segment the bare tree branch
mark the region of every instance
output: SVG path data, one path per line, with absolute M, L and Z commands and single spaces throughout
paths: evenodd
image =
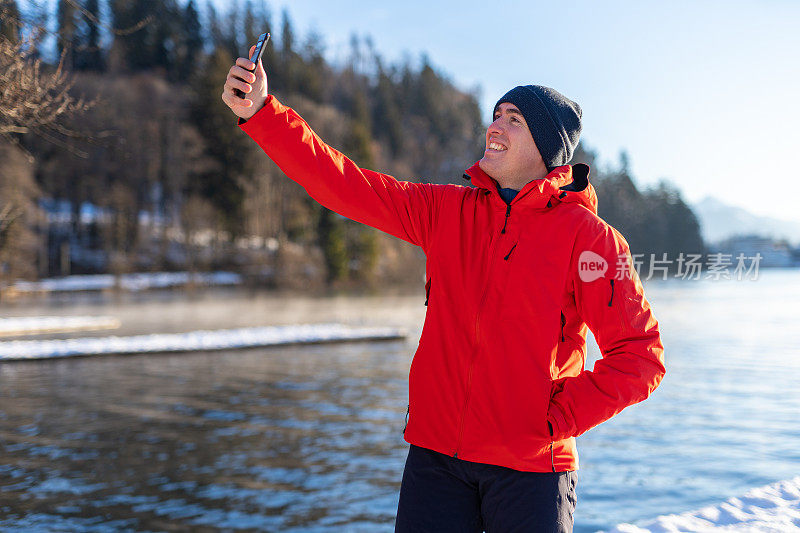
M 63 67 L 64 54 L 54 72 L 47 74 L 42 73 L 42 62 L 38 59 L 31 59 L 29 51 L 33 42 L 39 37 L 37 32 L 18 43 L 14 43 L 0 36 L 0 135 L 13 143 L 19 145 L 11 134 L 32 133 L 53 140 L 57 134 L 80 139 L 86 135 L 70 130 L 64 126 L 62 120 L 74 114 L 83 112 L 96 105 L 97 99 L 89 102 L 72 96 L 70 92 L 73 82 L 68 77 Z

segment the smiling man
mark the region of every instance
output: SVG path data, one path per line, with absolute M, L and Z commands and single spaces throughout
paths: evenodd
M 581 132 L 581 107 L 551 88 L 534 85 L 515 87 L 496 103 L 493 122 L 486 131 L 484 157 L 465 172 L 475 187 L 398 181 L 391 176 L 362 168 L 323 142 L 297 113 L 270 96 L 264 68 L 240 57 L 225 81 L 222 99 L 239 118 L 239 125 L 286 174 L 326 208 L 420 246 L 426 254 L 426 319 L 409 374 L 409 400 L 404 438 L 410 445 L 402 480 L 395 529 L 404 532 L 572 532 L 578 465 L 576 437 L 650 395 L 666 373 L 658 326 L 632 263 L 626 239 L 597 216 L 597 201 L 586 164 L 568 165 Z M 592 330 L 603 355 L 590 371 L 585 369 L 587 327 Z M 234 95 L 234 88 L 245 92 L 245 99 Z

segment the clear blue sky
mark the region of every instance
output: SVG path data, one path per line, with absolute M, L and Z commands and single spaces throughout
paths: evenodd
M 275 24 L 285 6 L 301 38 L 313 27 L 323 35 L 330 56 L 346 52 L 351 32 L 371 36 L 379 53 L 389 60 L 399 60 L 405 51 L 416 57 L 423 52 L 461 88 L 482 87 L 482 108 L 487 122 L 496 99 L 516 84 L 534 83 L 552 86 L 584 107 L 584 141 L 608 163 L 617 162 L 619 150 L 627 148 L 638 185 L 646 186 L 666 177 L 678 185 L 689 202 L 710 195 L 758 213 L 800 220 L 800 174 L 792 158 L 798 147 L 800 76 L 800 1 L 596 2 L 581 0 L 568 3 L 507 1 L 385 2 L 346 0 L 291 0 L 269 2 Z

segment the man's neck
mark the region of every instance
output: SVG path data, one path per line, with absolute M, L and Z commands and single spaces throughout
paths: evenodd
M 545 178 L 549 173 L 546 169 L 537 173 L 532 177 L 503 178 L 495 178 L 500 188 L 508 188 L 517 190 L 521 190 L 526 184 L 532 181 Z

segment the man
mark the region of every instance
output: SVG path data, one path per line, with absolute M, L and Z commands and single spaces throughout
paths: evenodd
M 239 58 L 228 74 L 222 98 L 239 118 L 239 124 L 284 172 L 326 208 L 422 247 L 426 255 L 426 319 L 409 375 L 409 410 L 404 436 L 410 447 L 400 491 L 396 531 L 531 531 L 554 532 L 572 531 L 578 463 L 575 437 L 650 395 L 665 374 L 659 328 L 631 262 L 628 245 L 621 235 L 596 215 L 597 201 L 586 164 L 568 165 L 581 131 L 581 107 L 554 90 L 539 86 L 516 86 L 496 103 L 493 122 L 486 131 L 484 157 L 465 172 L 475 187 L 406 182 L 360 167 L 323 142 L 299 116 L 268 94 L 267 77 L 260 62 L 255 69 L 247 58 Z M 604 357 L 590 371 L 584 370 L 586 326 L 592 330 Z M 234 96 L 233 89 L 243 90 L 245 99 Z

